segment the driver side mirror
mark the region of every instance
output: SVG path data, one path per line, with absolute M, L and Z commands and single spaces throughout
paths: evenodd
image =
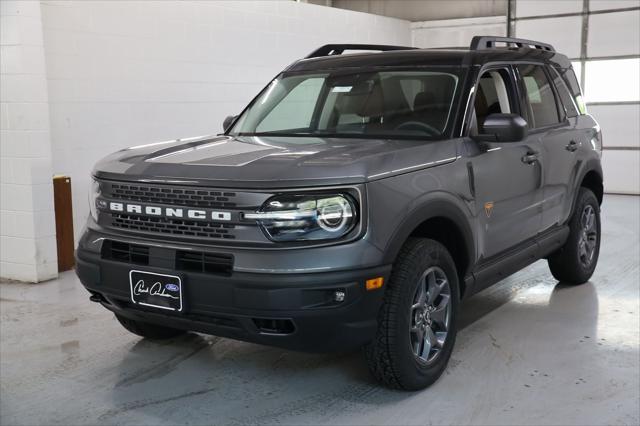
M 505 143 L 522 141 L 528 136 L 527 123 L 520 115 L 508 113 L 496 113 L 487 116 L 481 128 L 482 133 L 472 137 L 476 140 L 484 142 L 501 142 Z
M 223 131 L 226 132 L 230 127 L 233 123 L 237 117 L 238 116 L 228 116 L 224 119 L 223 124 Z

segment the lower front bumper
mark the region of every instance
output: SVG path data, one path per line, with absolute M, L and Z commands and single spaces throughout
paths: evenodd
M 382 276 L 387 281 L 391 266 L 385 266 L 360 270 L 316 273 L 270 274 L 234 272 L 227 276 L 190 272 L 177 272 L 169 268 L 150 265 L 142 267 L 126 263 L 104 259 L 99 254 L 79 249 L 77 255 L 77 273 L 82 283 L 92 294 L 92 300 L 98 301 L 109 310 L 128 318 L 179 329 L 199 332 L 251 342 L 310 352 L 325 352 L 347 350 L 362 346 L 374 337 L 377 326 L 377 314 L 382 302 L 383 288 L 371 291 L 365 290 L 366 279 Z M 133 304 L 130 299 L 129 274 L 130 269 L 142 269 L 150 272 L 181 275 L 184 288 L 184 308 L 182 312 L 161 311 Z M 335 291 L 342 291 L 346 294 L 342 303 L 334 300 Z

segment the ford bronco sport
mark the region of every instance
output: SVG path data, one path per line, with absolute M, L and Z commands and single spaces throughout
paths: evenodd
M 194 331 L 302 351 L 333 351 L 363 347 L 372 374 L 385 385 L 403 389 L 423 389 L 443 373 L 454 346 L 460 301 L 540 259 L 546 259 L 554 277 L 565 284 L 585 283 L 596 269 L 600 240 L 600 205 L 603 197 L 600 128 L 587 112 L 570 61 L 547 43 L 500 37 L 475 37 L 469 49 L 430 49 L 374 45 L 327 45 L 289 66 L 263 89 L 238 116 L 227 118 L 221 135 L 143 145 L 114 153 L 96 164 L 90 202 L 91 214 L 77 251 L 77 272 L 91 299 L 112 311 L 126 330 L 154 340 Z

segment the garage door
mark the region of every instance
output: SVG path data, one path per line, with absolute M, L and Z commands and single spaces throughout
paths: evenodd
M 581 83 L 589 111 L 602 126 L 604 143 L 603 164 L 605 176 L 605 191 L 613 193 L 640 194 L 640 96 L 640 0 L 559 0 L 553 1 L 509 0 L 509 32 L 517 37 L 538 40 L 551 43 L 558 50 L 571 58 Z

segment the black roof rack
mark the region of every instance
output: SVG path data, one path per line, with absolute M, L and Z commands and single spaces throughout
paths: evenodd
M 495 43 L 505 43 L 507 46 L 512 45 L 519 47 L 538 49 L 546 51 L 555 52 L 555 50 L 553 46 L 549 44 L 536 41 L 516 38 L 495 36 L 474 36 L 471 42 L 470 49 L 473 50 L 483 50 L 496 48 Z
M 417 49 L 414 47 L 386 45 L 362 44 L 327 44 L 317 49 L 304 58 L 307 59 L 335 55 L 340 55 L 346 50 L 357 50 L 380 51 L 407 50 Z

